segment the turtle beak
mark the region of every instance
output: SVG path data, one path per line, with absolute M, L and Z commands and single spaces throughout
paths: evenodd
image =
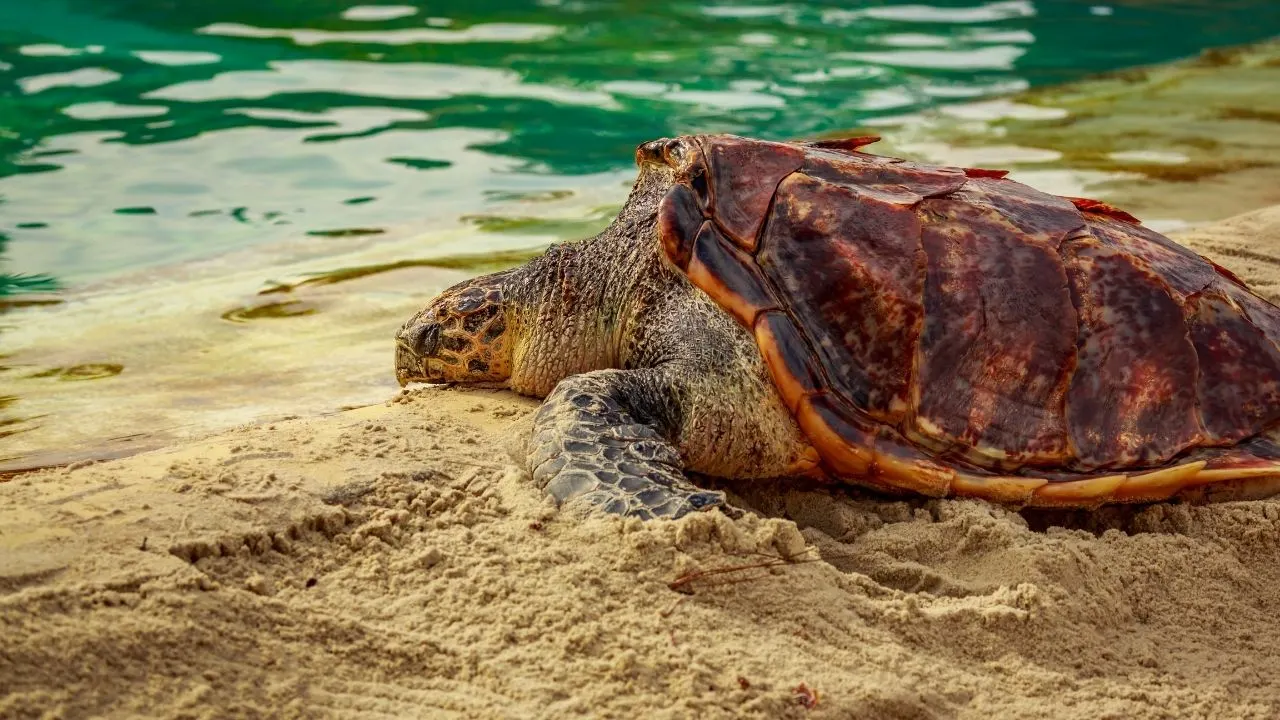
M 440 343 L 441 329 L 433 314 L 429 312 L 408 321 L 396 334 L 396 357 L 395 364 L 397 380 L 402 388 L 410 382 L 432 382 L 426 360 L 434 354 Z

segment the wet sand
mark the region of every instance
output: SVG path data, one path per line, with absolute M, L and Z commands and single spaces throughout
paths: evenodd
M 1082 82 L 1036 90 L 1008 99 L 943 107 L 927 115 L 885 120 L 870 129 L 883 134 L 889 148 L 930 162 L 1011 169 L 1011 178 L 1061 194 L 1100 198 L 1122 207 L 1163 231 L 1219 219 L 1280 203 L 1280 92 L 1280 40 L 1245 47 L 1208 50 L 1198 57 L 1165 65 L 1119 71 Z

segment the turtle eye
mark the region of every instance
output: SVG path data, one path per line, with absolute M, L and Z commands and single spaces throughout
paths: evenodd
M 402 328 L 397 338 L 399 344 L 407 349 L 414 355 L 420 358 L 430 357 L 437 351 L 441 338 L 441 328 L 437 323 L 429 321 L 412 322 Z
M 665 161 L 672 167 L 677 169 L 683 166 L 688 154 L 685 144 L 679 139 L 674 139 L 667 142 L 663 148 L 663 156 Z

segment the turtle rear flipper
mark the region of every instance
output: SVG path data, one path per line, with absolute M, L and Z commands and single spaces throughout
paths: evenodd
M 665 423 L 656 410 L 670 405 L 662 395 L 665 384 L 661 370 L 643 370 L 602 370 L 569 377 L 559 383 L 535 416 L 528 461 L 535 483 L 553 496 L 559 506 L 571 501 L 584 502 L 610 513 L 643 519 L 672 518 L 726 504 L 723 493 L 699 490 L 685 477 L 679 452 L 664 436 Z

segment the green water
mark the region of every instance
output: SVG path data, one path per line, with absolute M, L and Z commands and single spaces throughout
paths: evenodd
M 850 129 L 870 119 L 1072 80 L 1091 73 L 1192 55 L 1206 47 L 1248 42 L 1280 34 L 1280 4 L 1271 0 L 1212 2 L 1021 0 L 990 2 L 673 2 L 665 0 L 588 0 L 400 2 L 374 7 L 330 0 L 227 0 L 205 3 L 164 0 L 0 0 L 0 274 L 0 293 L 40 288 L 40 273 L 72 286 L 98 276 L 295 237 L 318 244 L 401 226 L 428 227 L 484 214 L 513 199 L 623 198 L 635 144 L 654 137 L 694 131 L 725 131 L 775 138 L 810 136 Z

